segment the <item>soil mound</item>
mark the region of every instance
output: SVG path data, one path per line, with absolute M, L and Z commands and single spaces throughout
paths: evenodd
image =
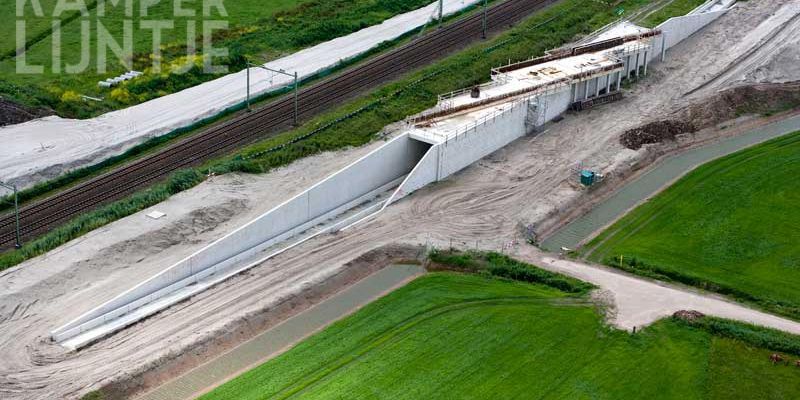
M 683 320 L 691 322 L 698 320 L 706 316 L 702 313 L 694 310 L 681 310 L 674 313 L 673 317 Z
M 673 140 L 677 135 L 690 132 L 693 132 L 697 130 L 693 124 L 684 121 L 666 120 L 658 120 L 629 130 L 623 133 L 620 139 L 621 143 L 626 147 L 631 149 L 638 150 L 644 144 L 660 143 L 669 140 Z
M 670 118 L 656 121 L 631 129 L 623 133 L 620 138 L 620 143 L 630 149 L 637 150 L 646 144 L 660 143 L 674 139 L 677 135 L 695 132 L 747 114 L 770 114 L 800 107 L 800 80 L 789 83 L 760 84 L 743 86 L 728 89 L 689 105 L 674 112 Z
M 31 109 L 20 105 L 8 100 L 0 98 L 0 126 L 11 125 L 26 122 L 30 120 L 42 117 L 51 114 L 42 110 Z

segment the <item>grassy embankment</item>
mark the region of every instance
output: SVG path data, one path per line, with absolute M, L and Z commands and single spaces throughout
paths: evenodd
M 706 0 L 672 0 L 669 4 L 648 15 L 641 21 L 641 25 L 650 28 L 657 26 L 671 17 L 684 15 L 706 2 Z
M 800 391 L 800 370 L 792 366 L 773 366 L 768 359 L 770 352 L 763 344 L 798 355 L 800 338 L 708 317 L 691 322 L 668 318 L 634 335 L 605 326 L 596 307 L 585 299 L 587 284 L 526 265 L 497 254 L 434 256 L 439 262 L 456 260 L 458 269 L 475 264 L 478 274 L 435 272 L 418 279 L 304 341 L 282 355 L 247 372 L 206 394 L 201 399 L 238 399 L 335 398 L 450 399 L 529 398 L 598 399 L 643 398 L 668 399 L 784 399 Z M 539 276 L 532 283 L 497 277 Z M 493 273 L 514 270 L 517 274 Z
M 0 270 L 9 267 L 54 248 L 99 227 L 158 203 L 172 195 L 200 183 L 208 172 L 219 174 L 230 172 L 262 173 L 309 155 L 365 144 L 374 139 L 384 126 L 435 105 L 438 94 L 486 81 L 490 68 L 514 60 L 525 59 L 568 42 L 579 35 L 586 34 L 618 18 L 614 11 L 616 7 L 597 2 L 586 2 L 579 0 L 565 0 L 528 19 L 508 32 L 482 44 L 473 46 L 431 66 L 422 69 L 316 118 L 298 128 L 248 147 L 234 155 L 210 162 L 197 168 L 177 172 L 165 182 L 99 209 L 83 215 L 35 240 L 24 245 L 21 250 L 5 252 L 0 257 Z M 631 12 L 650 0 L 626 0 L 621 4 Z
M 214 32 L 213 47 L 229 49 L 229 55 L 215 60 L 215 65 L 226 65 L 232 73 L 245 67 L 245 56 L 258 60 L 269 60 L 379 23 L 391 17 L 429 4 L 430 0 L 334 0 L 322 2 L 310 0 L 239 0 L 233 4 L 224 3 L 227 16 L 211 7 L 209 16 L 203 17 L 203 2 L 182 2 L 181 8 L 195 11 L 196 17 L 175 17 L 173 2 L 158 2 L 149 8 L 147 16 L 140 15 L 140 1 L 133 1 L 133 15 L 127 15 L 123 1 L 118 7 L 107 4 L 103 17 L 98 15 L 97 0 L 86 0 L 89 17 L 82 17 L 78 11 L 69 11 L 61 15 L 61 71 L 51 68 L 54 57 L 51 21 L 57 2 L 53 0 L 41 1 L 44 17 L 36 16 L 31 2 L 25 2 L 24 18 L 16 17 L 13 11 L 0 17 L 0 21 L 12 28 L 18 18 L 26 21 L 27 65 L 45 65 L 44 74 L 17 74 L 14 55 L 16 34 L 5 35 L 0 38 L 0 96 L 31 106 L 50 108 L 63 116 L 82 118 L 125 107 L 187 88 L 221 76 L 202 72 L 202 45 L 203 21 L 215 20 L 226 21 L 230 29 Z M 113 89 L 104 89 L 97 86 L 97 81 L 120 75 L 127 70 L 110 51 L 104 66 L 108 72 L 100 71 L 98 63 L 98 32 L 100 23 L 118 43 L 123 44 L 125 22 L 132 22 L 131 46 L 133 53 L 133 69 L 143 71 L 145 75 Z M 140 23 L 147 20 L 173 21 L 173 28 L 164 30 L 160 56 L 162 72 L 152 70 L 152 30 L 142 27 Z M 63 65 L 78 65 L 81 60 L 82 38 L 82 23 L 90 22 L 89 38 L 90 58 L 87 70 L 76 74 L 64 73 Z M 198 57 L 187 57 L 187 28 L 190 20 L 197 25 L 193 36 L 198 44 Z M 0 0 L 0 8 L 15 10 L 15 0 Z M 83 101 L 79 95 L 104 98 L 103 102 Z M 189 70 L 185 73 L 177 73 L 184 68 Z
M 586 245 L 589 259 L 622 268 L 630 272 L 659 279 L 676 281 L 720 293 L 794 319 L 800 318 L 800 213 L 796 212 L 800 197 L 800 140 L 800 131 L 707 163 L 691 172 L 660 194 L 631 212 Z

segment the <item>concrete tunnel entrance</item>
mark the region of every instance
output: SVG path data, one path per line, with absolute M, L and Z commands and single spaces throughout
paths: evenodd
M 376 206 L 382 206 L 388 202 L 382 195 L 394 193 L 433 146 L 429 143 L 413 139 L 406 133 L 389 141 L 373 151 L 304 191 L 182 260 L 166 268 L 156 275 L 51 332 L 53 339 L 69 348 L 79 348 L 188 297 L 201 290 L 253 266 L 253 262 L 263 256 L 262 252 L 273 246 L 281 246 L 282 242 L 307 233 L 310 229 L 319 225 L 336 225 L 338 217 L 359 206 L 372 203 Z

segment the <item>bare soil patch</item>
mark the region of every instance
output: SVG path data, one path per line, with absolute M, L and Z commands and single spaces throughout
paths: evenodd
M 23 106 L 8 100 L 0 98 L 0 126 L 18 124 L 49 115 L 52 115 L 52 112 L 44 109 L 35 109 Z
M 620 137 L 620 143 L 630 149 L 637 150 L 646 144 L 662 143 L 666 141 L 674 141 L 677 135 L 693 133 L 705 128 L 711 127 L 726 121 L 734 119 L 744 114 L 758 114 L 767 115 L 792 109 L 800 106 L 800 80 L 789 83 L 772 83 L 747 85 L 730 88 L 678 110 L 667 118 L 654 121 L 626 131 Z

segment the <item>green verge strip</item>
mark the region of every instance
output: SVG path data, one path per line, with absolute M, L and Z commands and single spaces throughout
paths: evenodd
M 187 169 L 172 174 L 165 183 L 158 184 L 148 189 L 134 194 L 123 200 L 115 202 L 88 213 L 82 215 L 36 239 L 24 244 L 20 250 L 10 250 L 0 254 L 0 270 L 5 269 L 31 258 L 44 253 L 86 233 L 163 201 L 175 194 L 193 187 L 203 181 L 205 177 L 199 170 Z
M 584 294 L 595 288 L 593 285 L 565 275 L 548 271 L 514 259 L 503 254 L 492 252 L 466 251 L 466 252 L 451 250 L 446 251 L 434 250 L 428 256 L 433 263 L 455 270 L 524 282 L 540 284 L 554 288 L 566 293 L 577 294 Z
M 21 250 L 0 254 L 0 270 L 4 269 L 41 254 L 108 223 L 158 203 L 176 193 L 175 188 L 185 190 L 201 182 L 204 175 L 233 172 L 262 173 L 307 156 L 354 146 L 361 146 L 375 139 L 377 134 L 387 125 L 433 106 L 439 93 L 445 93 L 485 81 L 491 68 L 506 63 L 510 60 L 523 60 L 564 44 L 582 35 L 588 34 L 616 19 L 615 6 L 593 1 L 588 3 L 581 0 L 565 0 L 533 16 L 509 31 L 485 43 L 476 45 L 398 80 L 335 110 L 318 117 L 298 128 L 248 147 L 236 155 L 209 162 L 202 166 L 173 175 L 167 182 L 79 217 L 52 232 L 24 245 Z M 620 3 L 626 10 L 633 11 L 650 0 L 625 0 Z M 305 135 L 306 139 L 289 144 L 276 151 L 269 150 Z M 375 101 L 379 104 L 357 113 L 356 111 Z M 307 135 L 325 125 L 329 127 L 312 135 Z M 420 83 L 407 90 L 402 89 L 421 79 Z M 391 98 L 391 101 L 378 101 L 382 98 Z M 349 118 L 342 118 L 349 114 L 354 114 Z M 337 119 L 340 123 L 329 124 Z
M 794 335 L 784 332 L 768 328 L 743 323 L 736 321 L 715 317 L 705 316 L 704 317 L 692 320 L 683 319 L 675 317 L 673 319 L 689 326 L 706 331 L 716 336 L 734 339 L 755 347 L 759 347 L 800 357 L 800 336 Z

